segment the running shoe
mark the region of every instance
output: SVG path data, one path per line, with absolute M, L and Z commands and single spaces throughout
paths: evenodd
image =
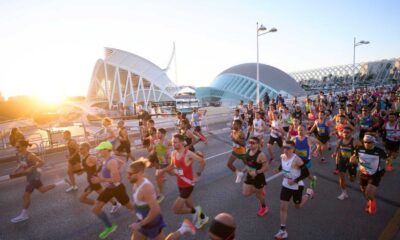
M 265 208 L 261 207 L 260 206 L 259 212 L 258 210 L 257 215 L 261 217 L 268 213 L 269 208 L 268 207 L 268 206 L 263 207 Z
M 337 169 L 336 168 L 333 172 L 334 175 L 338 175 L 339 174 L 339 170 Z
M 307 196 L 308 194 L 311 200 L 312 199 L 314 198 L 314 193 L 313 189 L 309 188 L 307 188 L 306 192 Z
M 188 233 L 186 232 L 193 234 L 191 235 L 195 235 L 196 231 L 196 229 L 192 222 L 189 222 L 191 221 L 187 219 L 183 219 L 185 220 L 183 221 L 180 229 L 184 230 L 183 231 L 183 233 Z
M 65 183 L 71 186 L 72 185 L 70 181 L 69 180 L 68 176 L 65 176 L 63 180 L 64 180 Z
M 313 176 L 312 180 L 310 180 L 310 188 L 315 189 L 316 188 L 317 176 Z
M 348 198 L 349 197 L 346 192 L 342 192 L 337 198 L 340 200 L 343 200 Z
M 71 186 L 64 191 L 67 192 L 76 191 L 78 188 L 76 185 L 75 186 Z
M 196 213 L 192 214 L 192 223 L 195 224 L 197 223 L 198 219 L 200 216 L 202 210 L 200 206 L 196 206 L 195 208 L 195 212 Z
M 165 198 L 166 197 L 162 194 L 161 194 L 157 196 L 157 202 L 160 204 Z
M 201 229 L 204 225 L 208 223 L 209 219 L 209 217 L 205 215 L 204 214 L 204 218 L 202 220 L 199 216 L 198 219 L 197 223 L 196 221 L 195 227 L 198 229 Z
M 281 228 L 275 236 L 274 235 L 275 239 L 279 240 L 284 239 L 286 239 L 288 236 L 288 234 L 286 230 L 281 230 Z
M 377 210 L 376 203 L 376 201 L 372 200 L 370 200 L 369 208 L 368 209 L 368 213 L 371 214 L 375 214 Z
M 390 172 L 394 170 L 393 165 L 389 164 L 391 165 L 387 165 L 385 169 L 386 169 L 386 171 Z
M 111 227 L 107 227 L 99 234 L 99 238 L 102 239 L 103 239 L 107 238 L 110 234 L 116 230 L 118 226 L 115 224 L 114 223 Z
M 110 213 L 112 214 L 118 211 L 118 210 L 121 206 L 121 205 L 118 201 L 116 204 L 111 206 Z
M 235 183 L 240 183 L 241 182 L 244 175 L 244 173 L 240 171 L 238 171 L 237 170 L 236 175 Z
M 12 219 L 11 220 L 12 223 L 16 223 L 24 221 L 29 219 L 29 218 L 28 214 L 24 213 L 26 214 L 21 213 L 20 215 Z

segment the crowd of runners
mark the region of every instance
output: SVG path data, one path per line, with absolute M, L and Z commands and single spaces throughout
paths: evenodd
M 319 168 L 329 161 L 334 161 L 336 167 L 331 171 L 338 176 L 338 200 L 344 200 L 349 197 L 345 182 L 358 180 L 366 201 L 365 211 L 369 214 L 375 214 L 377 210 L 375 193 L 385 172 L 393 171 L 393 162 L 397 157 L 400 144 L 400 128 L 398 121 L 400 110 L 400 88 L 391 86 L 372 89 L 359 89 L 355 92 L 329 93 L 320 92 L 317 96 L 286 100 L 281 97 L 256 104 L 241 102 L 234 110 L 230 135 L 232 142 L 232 152 L 227 161 L 227 167 L 233 174 L 232 182 L 238 184 L 243 182 L 242 192 L 244 196 L 255 196 L 261 205 L 256 214 L 260 217 L 265 216 L 269 210 L 267 202 L 265 172 L 270 171 L 283 180 L 280 195 L 280 228 L 274 238 L 283 239 L 288 238 L 287 225 L 289 202 L 293 200 L 295 208 L 301 208 L 314 197 L 314 193 L 317 189 L 317 177 L 312 174 L 314 168 Z M 94 152 L 89 143 L 77 143 L 68 131 L 64 132 L 68 153 L 67 160 L 68 166 L 66 179 L 45 187 L 41 181 L 39 168 L 43 165 L 43 161 L 28 150 L 29 142 L 23 139 L 14 140 L 17 151 L 18 167 L 13 174 L 26 174 L 27 184 L 23 198 L 23 209 L 20 215 L 10 220 L 15 223 L 27 220 L 30 197 L 35 188 L 44 193 L 59 185 L 68 184 L 66 192 L 79 190 L 74 175 L 86 174 L 87 186 L 79 197 L 81 202 L 92 206 L 92 211 L 105 226 L 98 238 L 104 239 L 117 229 L 117 225 L 112 223 L 103 207 L 110 202 L 110 213 L 114 213 L 122 206 L 135 212 L 137 221 L 131 224 L 132 239 L 178 239 L 186 233 L 194 234 L 208 223 L 209 217 L 193 198 L 193 192 L 205 169 L 206 162 L 202 153 L 194 149 L 197 143 L 208 144 L 207 137 L 201 132 L 201 112 L 195 108 L 191 115 L 177 114 L 176 132 L 172 133 L 172 139 L 167 138 L 167 130 L 163 128 L 156 128 L 155 123 L 149 116 L 141 121 L 141 140 L 148 154 L 137 159 L 132 156 L 129 136 L 123 121 L 118 122 L 118 131 L 112 128 L 112 119 L 104 118 L 103 125 L 105 130 L 104 141 L 97 145 Z M 168 235 L 163 232 L 167 222 L 163 217 L 160 204 L 164 199 L 164 185 L 168 175 L 175 176 L 179 194 L 171 207 L 175 214 L 192 216 L 191 221 L 183 217 L 181 227 Z M 221 213 L 211 220 L 208 232 L 210 239 L 234 239 L 236 227 L 233 217 L 227 213 Z M 154 184 L 144 176 L 147 168 L 155 168 Z M 121 181 L 125 176 L 132 186 L 132 197 L 128 196 L 126 186 Z M 98 193 L 97 199 L 88 198 L 92 192 Z M 275 148 L 279 148 L 280 155 L 273 155 Z M 120 174 L 125 166 L 126 176 Z

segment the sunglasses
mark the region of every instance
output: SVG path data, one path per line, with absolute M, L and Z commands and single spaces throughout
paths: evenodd
M 127 175 L 130 176 L 140 173 L 138 172 L 127 172 Z
M 373 142 L 366 141 L 363 143 L 368 144 L 373 144 Z
M 249 144 L 254 145 L 255 144 L 259 144 L 255 141 L 249 141 Z
M 290 150 L 288 149 L 293 149 L 293 147 L 287 146 L 283 146 L 283 149 Z

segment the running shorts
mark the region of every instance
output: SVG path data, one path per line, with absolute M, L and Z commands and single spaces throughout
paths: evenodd
M 254 186 L 256 189 L 260 189 L 264 187 L 266 185 L 265 176 L 262 172 L 261 174 L 257 174 L 254 178 L 248 174 L 247 173 L 246 178 L 244 182 L 245 184 Z
M 194 187 L 192 185 L 191 187 L 181 188 L 179 186 L 179 191 L 180 195 L 179 193 L 180 198 L 186 199 L 190 197 L 190 196 L 193 191 Z
M 340 158 L 338 164 L 338 168 L 339 172 L 344 173 L 348 172 L 350 176 L 356 176 L 357 172 L 357 166 L 349 161 L 349 159 L 346 159 Z
M 40 179 L 36 179 L 38 180 L 33 180 L 29 181 L 27 185 L 26 184 L 25 192 L 31 193 L 35 190 L 33 189 L 37 189 L 43 186 L 43 185 Z
M 372 175 L 367 175 L 360 173 L 360 185 L 364 187 L 365 187 L 369 184 L 374 185 L 376 187 L 378 187 L 382 177 L 384 173 L 384 170 L 382 170 Z
M 282 187 L 280 195 L 280 200 L 285 201 L 290 201 L 290 200 L 293 196 L 293 202 L 296 204 L 300 204 L 302 199 L 302 194 L 304 187 L 305 186 L 299 186 L 298 190 L 295 190 L 287 188 L 283 186 Z
M 280 147 L 284 146 L 283 145 L 283 142 L 281 137 L 275 138 L 271 136 L 270 137 L 268 143 L 268 144 L 273 145 L 276 141 L 278 145 Z
M 131 154 L 131 146 L 129 141 L 121 141 L 119 146 L 117 147 L 117 151 L 120 152 L 125 152 L 129 154 L 130 152 Z
M 387 138 L 384 144 L 385 149 L 388 151 L 394 152 L 398 152 L 399 151 L 400 143 L 399 141 L 395 141 L 387 140 Z
M 151 239 L 155 239 L 162 231 L 166 226 L 166 225 L 161 214 L 159 214 L 156 218 L 149 223 L 143 226 L 138 231 L 146 237 Z
M 99 201 L 106 203 L 112 199 L 113 197 L 119 202 L 123 205 L 125 205 L 129 203 L 129 196 L 127 195 L 125 186 L 122 183 L 116 187 L 110 188 L 106 188 L 102 191 L 97 199 Z

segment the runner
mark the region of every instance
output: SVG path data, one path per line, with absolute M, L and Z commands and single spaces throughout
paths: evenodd
M 362 109 L 361 115 L 359 115 L 359 137 L 360 142 L 363 138 L 366 132 L 372 132 L 374 127 L 373 126 L 374 124 L 372 116 L 369 114 L 369 110 L 368 107 L 364 106 Z
M 260 208 L 256 215 L 260 216 L 264 216 L 268 211 L 268 207 L 265 200 L 265 190 L 264 188 L 266 184 L 264 172 L 268 170 L 269 166 L 265 154 L 261 150 L 260 141 L 258 137 L 253 137 L 249 140 L 250 148 L 246 153 L 245 158 L 244 156 L 247 172 L 246 179 L 243 185 L 243 195 L 247 197 L 255 194 L 260 203 Z
M 104 128 L 104 141 L 109 141 L 113 146 L 114 149 L 116 143 L 117 137 L 117 135 L 115 131 L 112 126 L 112 119 L 106 117 L 102 120 L 102 124 Z
M 137 161 L 130 164 L 127 174 L 128 179 L 133 185 L 133 191 L 132 198 L 135 206 L 137 221 L 129 226 L 133 231 L 131 239 L 139 240 L 140 239 L 148 239 L 163 240 L 165 237 L 163 230 L 166 226 L 161 213 L 161 209 L 156 198 L 156 193 L 153 184 L 145 177 L 146 161 L 142 158 Z
M 27 183 L 23 197 L 23 208 L 21 214 L 11 220 L 11 222 L 16 223 L 24 221 L 29 219 L 28 210 L 30 203 L 31 195 L 36 188 L 40 193 L 44 193 L 54 188 L 57 184 L 46 185 L 48 186 L 43 186 L 40 178 L 41 174 L 38 170 L 44 163 L 42 159 L 41 159 L 33 153 L 27 150 L 30 145 L 28 141 L 23 140 L 19 140 L 15 146 L 18 153 L 17 156 L 17 160 L 18 164 L 16 168 L 13 172 L 13 175 L 17 173 L 26 175 Z
M 231 136 L 230 134 L 233 143 L 232 152 L 229 158 L 227 163 L 227 167 L 233 172 L 236 174 L 236 178 L 235 183 L 240 183 L 242 178 L 244 174 L 243 171 L 238 170 L 233 164 L 236 159 L 239 159 L 243 161 L 246 153 L 246 147 L 245 149 L 246 144 L 245 135 L 241 129 L 242 123 L 240 120 L 234 120 L 233 126 L 233 130 L 231 132 Z
M 124 162 L 120 160 L 111 155 L 113 147 L 111 143 L 107 141 L 103 141 L 96 148 L 99 152 L 100 157 L 103 161 L 101 172 L 101 177 L 95 176 L 91 177 L 91 183 L 95 184 L 100 183 L 106 183 L 106 188 L 100 194 L 92 210 L 95 215 L 100 218 L 104 225 L 105 225 L 105 229 L 99 234 L 99 238 L 104 239 L 113 232 L 117 229 L 117 225 L 111 223 L 103 208 L 107 202 L 114 198 L 121 204 L 127 208 L 133 211 L 133 207 L 126 192 L 125 185 L 121 182 L 122 180 L 120 174 L 120 169 L 123 163 Z
M 286 239 L 288 235 L 286 228 L 287 219 L 289 202 L 292 197 L 296 208 L 300 208 L 304 206 L 309 199 L 313 197 L 313 191 L 310 187 L 306 190 L 306 194 L 302 196 L 304 185 L 302 179 L 306 178 L 309 174 L 308 170 L 303 161 L 294 153 L 294 149 L 295 143 L 292 141 L 286 141 L 283 146 L 284 152 L 281 156 L 281 164 L 279 170 L 283 171 L 284 175 L 280 197 L 280 219 L 281 225 L 280 229 L 276 235 L 275 234 L 275 239 Z
M 99 195 L 103 191 L 102 187 L 100 183 L 94 184 L 92 183 L 91 179 L 93 176 L 97 176 L 98 173 L 101 169 L 101 164 L 99 167 L 98 165 L 96 156 L 89 154 L 90 148 L 90 143 L 85 142 L 80 145 L 80 153 L 82 157 L 82 163 L 83 171 L 86 172 L 88 185 L 80 196 L 80 202 L 90 205 L 94 205 L 96 201 L 87 197 L 94 191 Z M 121 204 L 116 202 L 113 198 L 110 201 L 112 205 L 110 213 L 114 213 L 120 208 Z
M 117 148 L 116 151 L 116 155 L 120 155 L 124 152 L 126 152 L 126 160 L 127 162 L 130 158 L 133 161 L 135 161 L 135 159 L 131 153 L 131 146 L 128 133 L 127 130 L 124 125 L 124 121 L 122 120 L 118 122 L 119 134 L 119 140 L 120 144 Z
M 271 163 L 274 159 L 272 148 L 275 142 L 278 144 L 279 148 L 282 148 L 282 145 L 283 141 L 282 136 L 284 133 L 284 131 L 282 127 L 282 124 L 279 119 L 279 113 L 275 111 L 272 118 L 270 130 L 270 136 L 267 147 L 270 157 L 269 162 Z
M 158 203 L 161 203 L 164 199 L 165 197 L 163 193 L 164 192 L 164 188 L 165 174 L 161 173 L 160 169 L 163 169 L 169 166 L 170 162 L 171 151 L 170 150 L 171 143 L 165 139 L 167 131 L 163 128 L 159 128 L 161 129 L 158 129 L 157 134 L 158 140 L 155 142 L 154 147 L 154 152 L 156 156 L 157 160 L 155 164 L 156 171 L 155 174 L 157 186 L 156 190 L 157 194 L 157 199 Z
M 191 121 L 193 127 L 194 125 L 194 129 L 193 134 L 195 135 L 202 141 L 206 144 L 208 143 L 208 139 L 206 138 L 202 132 L 201 127 L 201 121 L 202 117 L 206 112 L 206 110 L 203 114 L 198 111 L 198 108 L 193 108 L 193 109 Z
M 385 172 L 384 165 L 383 161 L 387 159 L 388 155 L 380 148 L 375 146 L 376 142 L 376 138 L 370 133 L 365 133 L 363 140 L 363 146 L 357 149 L 356 150 L 350 161 L 353 163 L 359 163 L 360 180 L 360 184 L 361 190 L 364 194 L 367 201 L 367 205 L 365 209 L 369 214 L 375 214 L 377 210 L 376 202 L 375 198 L 375 194 L 381 180 L 381 179 Z
M 396 113 L 391 112 L 393 113 L 389 113 L 389 116 L 388 121 L 384 126 L 384 143 L 385 149 L 389 156 L 388 161 L 386 164 L 386 171 L 391 172 L 389 171 L 393 171 L 393 163 L 391 162 L 397 158 L 400 144 L 400 128 L 398 120 L 396 117 Z
M 326 120 L 325 117 L 325 113 L 323 112 L 319 112 L 318 114 L 318 118 L 315 122 L 313 127 L 311 128 L 309 133 L 311 134 L 316 128 L 317 132 L 317 138 L 320 143 L 320 144 L 317 149 L 319 152 L 321 157 L 321 161 L 322 163 L 326 163 L 326 161 L 323 155 L 323 151 L 327 150 L 329 147 L 329 142 L 330 138 L 329 129 L 332 124 L 332 122 Z
M 306 136 L 306 132 L 304 127 L 303 125 L 299 125 L 297 130 L 298 130 L 299 135 L 291 139 L 295 142 L 295 151 L 296 155 L 302 159 L 306 167 L 308 168 L 309 172 L 312 165 L 311 160 L 311 156 L 312 147 L 317 145 L 320 144 L 318 140 L 313 137 L 309 136 Z M 308 177 L 310 181 L 310 187 L 315 190 L 317 177 L 312 175 L 311 172 Z
M 350 181 L 353 182 L 356 178 L 357 170 L 357 166 L 349 161 L 357 147 L 363 145 L 357 140 L 352 137 L 353 132 L 353 128 L 348 126 L 344 128 L 342 138 L 338 142 L 336 149 L 336 161 L 338 165 L 339 177 L 339 185 L 341 189 L 341 194 L 337 197 L 340 201 L 348 198 L 348 194 L 346 190 L 346 184 L 345 180 L 346 172 L 348 172 Z
M 249 103 L 246 109 L 246 118 L 248 121 L 248 130 L 246 140 L 248 140 L 252 131 L 253 131 L 253 123 L 255 115 L 255 110 L 253 105 L 253 101 L 249 101 Z
M 289 130 L 288 135 L 288 139 L 286 140 L 289 140 L 297 136 L 298 136 L 298 128 L 300 125 L 300 120 L 298 119 L 293 119 L 293 121 L 292 126 L 291 124 Z
M 195 150 L 194 145 L 200 141 L 200 140 L 196 138 L 194 134 L 190 131 L 191 126 L 189 121 L 187 119 L 183 119 L 181 123 L 180 134 L 181 135 L 184 137 L 185 147 L 186 148 L 193 152 L 195 152 Z
M 203 157 L 185 148 L 184 144 L 185 138 L 181 134 L 176 134 L 173 138 L 173 144 L 174 150 L 171 154 L 171 164 L 167 168 L 161 169 L 161 173 L 174 171 L 175 175 L 176 175 L 177 183 L 180 195 L 176 200 L 173 206 L 173 211 L 177 214 L 192 214 L 193 218 L 192 220 L 197 229 L 199 229 L 207 223 L 209 218 L 203 212 L 201 206 L 194 207 L 192 196 L 191 194 L 194 188 L 196 182 L 198 181 L 205 166 L 205 162 Z M 199 169 L 194 176 L 192 166 L 193 161 L 197 161 L 199 165 Z
M 267 127 L 259 112 L 256 112 L 255 114 L 255 118 L 253 121 L 252 128 L 253 136 L 259 138 L 261 146 L 261 148 L 264 144 L 264 137 Z
M 65 190 L 66 192 L 75 191 L 79 188 L 76 184 L 75 174 L 82 174 L 81 159 L 80 160 L 79 150 L 79 146 L 77 142 L 71 137 L 71 132 L 67 130 L 68 131 L 64 131 L 63 136 L 65 141 L 67 141 L 66 146 L 67 144 L 68 153 L 67 157 L 68 161 L 68 168 L 67 172 L 68 178 L 65 178 L 66 182 L 71 186 Z

